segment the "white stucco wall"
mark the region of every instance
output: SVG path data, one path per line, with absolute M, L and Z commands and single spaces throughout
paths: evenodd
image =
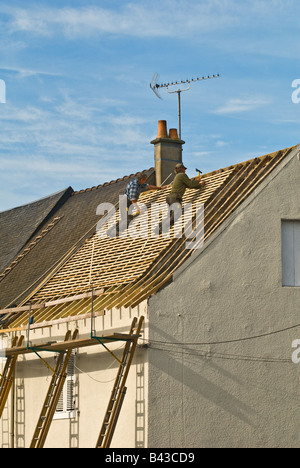
M 117 373 L 119 363 L 100 344 L 92 347 L 80 348 L 76 356 L 75 393 L 75 413 L 73 418 L 53 421 L 46 441 L 45 448 L 94 448 L 97 441 Z M 51 378 L 51 373 L 41 360 L 32 353 L 19 357 L 16 371 L 14 424 L 15 428 L 14 441 L 15 447 L 29 448 Z M 111 447 L 131 448 L 145 446 L 147 441 L 147 377 L 148 373 L 147 364 L 147 350 L 140 347 L 145 342 L 141 340 L 136 350 L 133 362 L 127 380 L 127 391 Z M 133 309 L 115 309 L 106 312 L 106 316 L 96 318 L 96 330 L 98 334 L 128 333 L 134 317 L 144 316 L 143 338 L 147 338 L 148 330 L 147 305 L 146 301 Z M 38 343 L 50 341 L 63 341 L 67 329 L 74 330 L 78 328 L 80 333 L 79 338 L 90 337 L 91 323 L 89 319 L 43 329 L 42 331 L 31 331 L 30 338 L 34 343 Z M 125 342 L 119 342 L 106 344 L 118 357 L 122 357 Z M 4 432 L 3 423 L 0 433 L 0 448 L 8 438 L 11 447 L 11 423 L 9 438 Z M 55 367 L 53 353 L 41 352 L 41 356 L 53 367 Z M 12 392 L 8 401 L 8 414 L 11 420 L 11 410 Z M 17 394 L 20 398 L 17 402 Z
M 198 252 L 175 274 L 173 282 L 153 297 L 149 302 L 150 328 L 149 373 L 149 447 L 300 447 L 300 416 L 299 367 L 292 362 L 292 341 L 300 337 L 300 327 L 278 333 L 272 333 L 300 323 L 300 288 L 283 287 L 281 279 L 281 219 L 300 219 L 300 161 L 298 147 L 284 163 L 276 169 L 209 241 L 202 251 Z M 190 343 L 213 343 L 220 344 L 194 345 Z M 261 338 L 244 339 L 265 334 Z M 240 340 L 228 343 L 218 343 L 229 340 Z

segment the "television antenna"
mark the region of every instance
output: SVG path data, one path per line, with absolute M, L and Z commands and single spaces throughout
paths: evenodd
M 158 92 L 159 88 L 165 88 L 169 94 L 176 93 L 178 94 L 178 114 L 179 126 L 178 130 L 179 134 L 179 139 L 181 139 L 181 94 L 182 92 L 190 90 L 192 81 L 193 82 L 201 81 L 220 77 L 220 74 L 204 76 L 185 80 L 183 81 L 170 82 L 170 83 L 157 84 L 158 73 L 156 73 L 151 83 L 150 82 L 150 87 L 158 98 L 162 99 Z M 176 86 L 179 86 L 179 88 L 172 91 L 168 89 Z M 183 88 L 183 85 L 187 84 L 187 86 Z

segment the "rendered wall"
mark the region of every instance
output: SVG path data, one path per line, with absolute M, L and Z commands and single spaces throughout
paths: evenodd
M 75 413 L 72 419 L 53 420 L 44 448 L 94 448 L 96 444 L 113 387 L 119 364 L 100 344 L 92 347 L 80 348 L 76 356 L 75 391 Z M 51 378 L 51 372 L 38 357 L 32 354 L 20 356 L 17 365 L 14 398 L 14 448 L 29 448 Z M 111 447 L 130 448 L 146 446 L 147 436 L 147 350 L 140 346 L 145 342 L 139 341 L 127 381 L 127 391 Z M 106 312 L 105 316 L 96 318 L 96 334 L 129 333 L 132 319 L 144 315 L 143 338 L 147 337 L 148 330 L 147 305 L 145 302 L 133 309 L 115 309 Z M 44 329 L 41 331 L 31 331 L 30 338 L 34 343 L 38 343 L 50 341 L 63 341 L 67 329 L 73 330 L 79 328 L 79 338 L 90 337 L 91 323 L 89 319 Z M 8 408 L 7 413 L 10 419 L 9 437 L 3 430 L 3 423 L 0 432 L 0 447 L 6 446 L 6 440 L 11 444 L 12 391 L 8 401 Z M 124 347 L 124 342 L 119 342 L 106 344 L 121 360 Z M 55 367 L 54 354 L 42 352 L 41 356 L 53 367 Z
M 300 163 L 299 146 L 289 159 L 272 173 L 269 177 L 227 221 L 218 232 L 174 277 L 174 281 L 149 301 L 150 330 L 149 371 L 149 447 L 300 447 L 300 416 L 299 365 L 292 363 L 292 341 L 300 338 L 300 326 L 283 331 L 300 323 L 300 288 L 283 287 L 281 277 L 281 219 L 300 220 Z M 217 344 L 192 344 L 213 342 Z

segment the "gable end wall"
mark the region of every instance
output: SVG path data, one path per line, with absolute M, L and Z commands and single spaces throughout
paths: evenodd
M 208 243 L 202 252 L 198 252 L 174 277 L 174 282 L 149 300 L 150 331 L 149 368 L 149 447 L 300 447 L 299 367 L 292 362 L 292 341 L 300 338 L 300 327 L 278 333 L 274 332 L 299 324 L 300 288 L 282 287 L 281 274 L 281 219 L 300 219 L 300 161 L 298 145 L 287 161 L 283 162 L 238 209 Z M 214 342 L 219 344 L 192 344 Z M 241 339 L 229 343 L 219 342 Z M 248 339 L 260 335 L 265 337 Z

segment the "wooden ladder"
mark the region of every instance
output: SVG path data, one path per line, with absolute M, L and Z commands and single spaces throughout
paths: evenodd
M 124 350 L 122 359 L 120 363 L 118 371 L 103 422 L 97 442 L 96 448 L 109 448 L 123 403 L 127 389 L 125 386 L 127 378 L 135 351 L 142 326 L 144 318 L 142 315 L 136 327 L 137 318 L 134 318 L 131 326 L 130 335 L 133 335 L 131 339 L 127 341 Z M 136 330 L 135 334 L 132 333 Z
M 30 448 L 43 448 L 46 440 L 61 393 L 67 376 L 67 368 L 72 352 L 72 347 L 64 351 L 60 352 L 56 365 L 40 415 L 31 443 Z M 65 342 L 71 340 L 71 333 L 69 330 L 65 337 Z M 78 330 L 75 330 L 72 337 L 72 341 L 76 339 L 78 334 Z
M 14 372 L 18 357 L 18 354 L 7 357 L 4 369 L 0 379 L 0 418 L 2 417 L 3 411 L 5 407 L 10 390 L 13 382 L 14 376 Z M 15 337 L 12 342 L 12 348 L 16 348 L 21 346 L 24 339 L 24 335 L 19 338 Z

